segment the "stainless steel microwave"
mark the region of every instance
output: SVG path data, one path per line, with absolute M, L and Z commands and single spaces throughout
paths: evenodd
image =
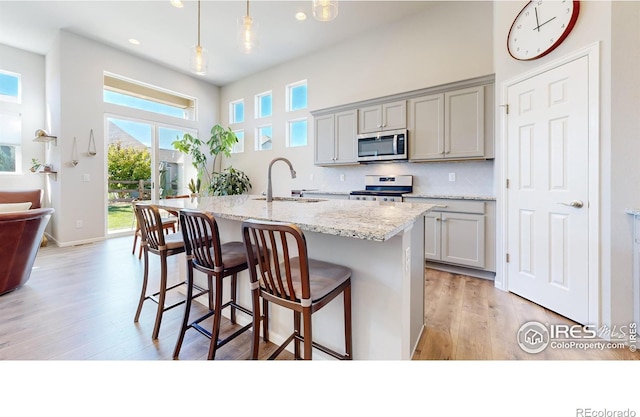
M 361 134 L 357 136 L 357 161 L 362 162 L 381 161 L 406 160 L 408 157 L 407 147 L 408 141 L 408 132 L 405 128 L 400 130 L 384 131 L 375 133 Z

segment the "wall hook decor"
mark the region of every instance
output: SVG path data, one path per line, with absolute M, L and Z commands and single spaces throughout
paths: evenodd
M 97 153 L 93 129 L 90 130 L 90 135 L 88 149 L 88 154 L 89 156 L 93 156 L 97 155 Z
M 77 140 L 75 136 L 73 139 L 72 150 L 71 163 L 74 167 L 78 165 L 79 161 L 78 157 Z

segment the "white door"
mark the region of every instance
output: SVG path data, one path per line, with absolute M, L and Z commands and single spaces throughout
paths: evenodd
M 507 249 L 509 256 L 507 266 L 508 290 L 580 323 L 586 324 L 589 318 L 589 110 L 588 57 L 585 56 L 535 75 L 509 87 L 507 92 L 509 107 L 507 123 L 507 176 L 509 183 L 507 191 Z

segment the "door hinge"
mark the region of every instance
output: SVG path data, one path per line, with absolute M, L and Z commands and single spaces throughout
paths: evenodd
M 504 107 L 507 115 L 509 114 L 509 104 L 502 104 L 504 105 L 499 105 L 500 107 Z
M 510 256 L 507 252 L 506 254 L 506 263 L 509 263 L 510 261 Z
M 506 179 L 506 188 L 508 189 L 510 185 L 510 183 L 509 179 Z

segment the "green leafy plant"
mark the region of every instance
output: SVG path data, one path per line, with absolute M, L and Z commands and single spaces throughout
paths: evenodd
M 178 138 L 172 144 L 176 150 L 191 156 L 192 160 L 192 165 L 198 170 L 198 181 L 202 180 L 206 184 L 205 187 L 213 195 L 217 195 L 240 194 L 252 187 L 245 173 L 230 167 L 221 172 L 215 172 L 215 168 L 222 156 L 230 157 L 233 145 L 238 142 L 238 138 L 230 128 L 225 129 L 221 125 L 217 124 L 210 130 L 211 135 L 209 139 L 205 142 L 187 133 L 183 135 L 183 139 Z M 213 162 L 210 171 L 208 164 L 208 155 L 213 157 Z M 204 147 L 208 148 L 208 153 L 201 151 Z M 194 188 L 199 190 L 199 186 Z M 189 186 L 191 191 L 191 183 Z
M 201 181 L 199 177 L 195 182 L 193 178 L 192 178 L 188 184 L 189 190 L 190 190 L 192 194 L 196 194 L 200 192 L 201 182 Z
M 213 178 L 210 189 L 211 189 L 212 195 L 216 196 L 227 195 L 236 195 L 241 194 L 251 189 L 251 185 L 249 177 L 243 172 L 232 167 L 228 167 L 220 173 L 216 173 Z
M 32 158 L 31 163 L 31 169 L 30 167 L 31 172 L 36 172 L 43 166 L 41 162 L 36 158 Z

